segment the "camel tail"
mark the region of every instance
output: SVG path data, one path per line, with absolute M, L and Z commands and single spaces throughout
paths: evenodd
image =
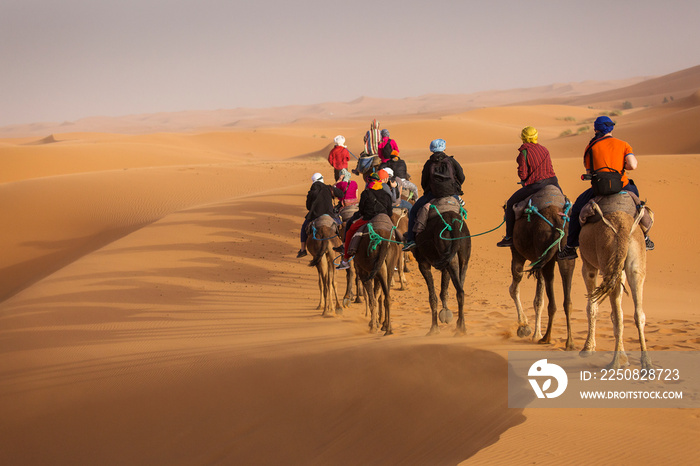
M 367 281 L 372 280 L 376 275 L 384 264 L 386 260 L 389 250 L 389 245 L 386 241 L 382 241 L 379 247 L 380 249 L 378 258 L 374 265 L 372 270 L 368 276 Z
M 451 238 L 457 238 L 463 233 L 456 229 L 452 229 L 454 230 L 449 232 L 449 239 L 442 239 L 445 246 L 440 252 L 440 256 L 433 266 L 438 270 L 442 271 L 448 266 L 458 251 L 458 246 L 457 241 Z M 446 230 L 443 234 L 444 235 L 448 233 Z
M 323 240 L 323 247 L 319 248 L 314 255 L 313 259 L 309 263 L 309 267 L 315 267 L 322 262 L 321 261 L 331 247 L 331 243 L 327 240 Z
M 629 247 L 629 239 L 632 225 L 628 222 L 615 222 L 617 230 L 615 234 L 612 246 L 613 250 L 603 271 L 603 282 L 591 293 L 590 298 L 595 302 L 599 302 L 621 285 L 622 277 Z

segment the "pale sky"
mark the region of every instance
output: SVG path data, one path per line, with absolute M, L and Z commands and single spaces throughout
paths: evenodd
M 699 0 L 539 0 L 347 0 L 2 0 L 0 10 L 0 125 L 39 122 L 64 122 L 90 116 L 115 116 L 166 111 L 226 109 L 349 101 L 361 96 L 399 98 L 435 93 L 459 94 L 561 83 L 663 75 L 700 64 Z

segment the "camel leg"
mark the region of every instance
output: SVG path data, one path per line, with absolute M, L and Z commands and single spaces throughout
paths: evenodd
M 528 320 L 523 310 L 520 297 L 520 286 L 523 276 L 523 269 L 525 261 L 524 257 L 511 248 L 512 252 L 511 270 L 512 280 L 509 290 L 510 295 L 515 304 L 516 308 L 518 323 L 518 328 L 517 333 L 518 337 L 523 338 L 530 335 L 532 331 L 528 323 Z
M 363 301 L 362 300 L 360 290 L 363 290 L 364 288 L 362 283 L 357 272 L 357 269 L 353 269 L 355 270 L 354 276 L 355 274 L 355 289 L 358 290 L 358 291 L 355 297 L 355 303 L 359 303 Z M 362 295 L 366 300 L 366 295 L 363 291 Z
M 316 310 L 323 310 L 325 302 L 324 288 L 323 273 L 323 268 L 320 263 L 318 265 L 317 263 L 318 280 L 319 292 L 320 296 L 319 303 Z
M 571 260 L 558 261 L 558 265 L 562 281 L 564 298 L 564 310 L 566 318 L 567 331 L 566 350 L 570 351 L 574 350 L 573 335 L 571 325 L 571 314 L 572 308 L 571 291 L 574 268 L 575 261 Z
M 383 294 L 381 284 L 379 276 L 382 271 L 378 272 L 373 281 L 374 294 L 377 305 L 377 321 L 382 324 L 381 330 L 384 330 L 384 326 L 385 318 L 384 313 Z
M 621 304 L 622 298 L 622 292 L 623 286 L 621 283 L 616 289 L 612 291 L 610 297 L 609 297 L 611 305 L 611 320 L 613 324 L 613 328 L 615 339 L 615 344 L 613 360 L 607 367 L 610 369 L 616 369 L 629 364 L 624 350 L 623 331 L 623 313 Z
M 641 362 L 642 368 L 648 370 L 653 368 L 652 363 L 647 351 L 644 329 L 646 320 L 642 305 L 646 266 L 646 252 L 643 245 L 634 248 L 631 244 L 626 266 L 626 274 L 628 278 L 630 290 L 633 299 L 635 311 L 634 318 L 639 337 L 641 352 Z M 631 254 L 633 250 L 637 254 Z
M 427 335 L 431 335 L 439 333 L 437 314 L 437 301 L 438 299 L 435 291 L 435 287 L 430 265 L 419 261 L 419 269 L 425 280 L 429 293 L 429 303 L 430 305 L 432 318 L 431 323 L 431 328 Z
M 340 303 L 338 297 L 335 276 L 335 268 L 333 262 L 333 258 L 331 254 L 327 254 L 327 262 L 330 278 L 331 293 L 335 303 L 335 315 L 343 315 L 343 307 Z
M 330 315 L 329 309 L 330 305 L 328 297 L 329 297 L 328 286 L 328 268 L 327 264 L 325 260 L 321 260 L 317 265 L 317 268 L 319 276 L 319 287 L 321 296 L 318 309 L 322 310 L 322 316 L 326 317 Z
M 353 285 L 355 278 L 354 267 L 350 267 L 350 268 L 346 270 L 346 291 L 343 297 L 342 303 L 343 307 L 349 308 L 352 301 L 354 297 L 353 289 Z
M 548 302 L 547 306 L 548 314 L 548 320 L 547 329 L 544 336 L 538 343 L 543 344 L 551 344 L 551 335 L 553 323 L 556 312 L 556 303 L 554 293 L 554 273 L 555 261 L 551 260 L 542 268 L 542 277 L 544 280 L 546 294 Z
M 582 350 L 580 351 L 580 355 L 584 357 L 589 356 L 595 351 L 596 344 L 595 341 L 595 329 L 598 306 L 598 303 L 593 301 L 590 297 L 591 294 L 597 286 L 597 269 L 594 267 L 584 259 L 582 261 L 582 273 L 588 296 L 589 296 L 586 309 L 588 320 L 588 334 Z
M 448 267 L 449 275 L 455 288 L 458 305 L 458 320 L 456 326 L 456 335 L 462 335 L 466 334 L 466 328 L 464 316 L 464 300 L 465 296 L 463 284 L 460 280 L 460 276 L 457 261 L 453 261 Z
M 380 285 L 381 285 L 384 298 L 384 303 L 385 315 L 384 322 L 382 328 L 385 332 L 385 336 L 393 334 L 391 323 L 390 310 L 390 287 L 389 283 L 391 274 L 387 274 L 386 271 L 387 267 L 384 267 L 384 270 L 379 272 L 380 278 L 379 276 Z
M 533 303 L 535 314 L 535 331 L 533 337 L 533 341 L 538 341 L 542 340 L 541 327 L 541 319 L 544 306 L 544 290 L 545 284 L 541 269 L 535 273 L 537 279 L 535 297 Z
M 407 289 L 407 281 L 405 273 L 405 253 L 400 250 L 399 252 L 398 259 L 397 268 L 399 275 L 400 286 L 400 290 L 403 291 Z
M 441 286 L 440 299 L 442 304 L 442 308 L 439 314 L 439 320 L 443 323 L 450 324 L 453 318 L 453 312 L 449 308 L 447 302 L 449 298 L 449 292 L 450 274 L 446 269 L 441 272 Z M 448 268 L 452 268 L 452 265 L 449 265 Z
M 374 291 L 374 280 L 369 280 L 363 283 L 366 296 L 366 303 L 369 308 L 370 314 L 369 329 L 370 333 L 374 333 L 378 332 L 377 307 L 376 299 Z

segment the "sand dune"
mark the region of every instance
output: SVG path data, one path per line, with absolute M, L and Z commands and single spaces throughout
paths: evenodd
M 318 170 L 331 180 L 332 168 L 324 161 L 335 134 L 344 134 L 352 151 L 358 154 L 369 119 L 318 120 L 302 113 L 297 122 L 247 129 L 242 125 L 199 132 L 139 134 L 72 132 L 0 141 L 3 169 L 0 180 L 0 209 L 7 225 L 0 234 L 4 250 L 0 264 L 0 464 L 427 464 L 696 463 L 699 428 L 697 409 L 512 409 L 507 407 L 507 351 L 518 350 L 563 351 L 566 329 L 561 309 L 555 320 L 553 344 L 545 347 L 517 338 L 515 310 L 508 293 L 510 252 L 494 247 L 503 230 L 475 238 L 467 280 L 467 336 L 453 337 L 454 322 L 434 337 L 426 337 L 430 319 L 426 287 L 413 262 L 407 291 L 392 290 L 394 336 L 369 334 L 363 304 L 355 304 L 334 319 L 320 317 L 316 271 L 295 257 L 310 175 Z M 648 346 L 653 350 L 700 351 L 696 223 L 687 213 L 688 199 L 699 198 L 698 95 L 691 93 L 686 98 L 617 116 L 619 136 L 629 140 L 639 157 L 639 168 L 631 174 L 657 216 L 652 235 L 658 248 L 649 254 L 645 298 Z M 516 187 L 515 156 L 521 127 L 537 125 L 542 143 L 550 148 L 563 190 L 573 200 L 587 185 L 580 180 L 582 151 L 592 131 L 565 137 L 563 131 L 584 126 L 600 112 L 584 106 L 543 104 L 453 111 L 434 116 L 400 115 L 383 118 L 415 177 L 419 173 L 431 138 L 442 137 L 465 168 L 468 221 L 472 233 L 489 231 L 502 221 L 502 204 Z M 585 294 L 579 264 L 575 275 L 573 326 L 578 349 L 586 336 Z M 614 341 L 605 303 L 598 326 L 598 350 L 611 350 Z M 624 297 L 626 348 L 637 350 L 630 297 Z M 533 279 L 528 279 L 522 289 L 527 315 L 532 318 Z M 557 279 L 556 297 L 561 308 L 560 284 Z

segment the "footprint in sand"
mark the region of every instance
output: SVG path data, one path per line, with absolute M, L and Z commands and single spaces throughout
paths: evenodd
M 687 331 L 683 329 L 675 328 L 663 328 L 659 330 L 659 333 L 666 334 L 682 334 L 687 333 Z

